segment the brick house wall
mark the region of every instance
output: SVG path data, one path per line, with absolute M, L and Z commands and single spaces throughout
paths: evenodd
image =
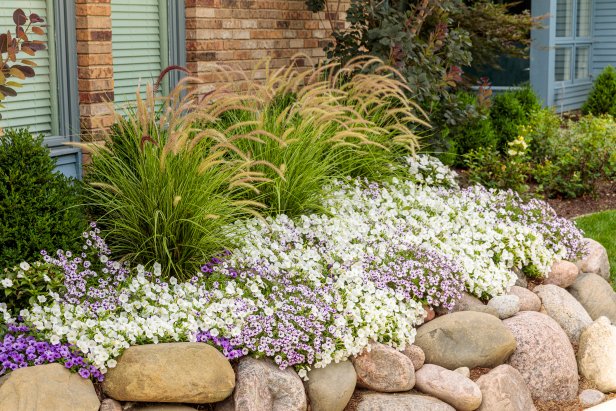
M 294 54 L 303 53 L 315 60 L 324 57 L 323 47 L 327 44 L 332 25 L 344 24 L 346 4 L 348 0 L 329 0 L 329 12 L 315 14 L 306 9 L 305 0 L 185 0 L 187 68 L 195 75 L 206 77 L 206 66 L 214 62 L 226 64 L 250 71 L 259 60 L 267 56 L 272 58 L 274 67 L 284 66 Z M 109 103 L 114 97 L 112 37 L 111 0 L 76 0 L 76 17 L 78 68 L 78 82 L 82 140 L 95 139 L 114 122 Z M 255 73 L 258 79 L 261 73 Z

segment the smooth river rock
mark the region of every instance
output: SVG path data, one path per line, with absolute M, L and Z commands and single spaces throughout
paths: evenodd
M 480 388 L 482 393 L 482 402 L 478 410 L 483 411 L 536 411 L 530 392 L 521 374 L 514 368 L 507 364 L 503 364 L 495 368 L 486 374 L 479 377 L 476 382 Z
M 558 323 L 565 332 L 572 344 L 578 344 L 581 333 L 592 324 L 592 319 L 581 304 L 566 290 L 556 285 L 549 284 L 535 287 L 534 291 L 541 299 L 544 309 L 548 315 Z
M 567 261 L 557 261 L 552 264 L 551 271 L 548 276 L 543 282 L 545 284 L 551 284 L 556 285 L 563 288 L 567 288 L 574 283 L 579 273 L 579 267 L 575 264 L 571 262 Z
M 593 383 L 602 392 L 606 392 L 616 391 L 616 329 L 606 317 L 600 317 L 589 327 L 582 333 L 579 343 L 578 355 L 579 373 Z
M 425 354 L 421 348 L 413 344 L 406 347 L 403 352 L 406 356 L 410 358 L 413 364 L 415 372 L 423 366 L 425 362 Z
M 517 348 L 507 363 L 518 370 L 524 379 L 534 399 L 545 401 L 559 401 L 572 400 L 577 396 L 578 388 L 578 372 L 576 358 L 569 339 L 558 323 L 548 316 L 537 312 L 524 311 L 502 322 L 513 334 L 517 343 Z
M 92 383 L 78 375 L 69 371 L 61 364 L 49 364 L 17 369 L 8 375 L 0 387 L 0 411 L 98 411 L 100 404 Z
M 584 241 L 589 252 L 588 255 L 576 263 L 582 273 L 593 273 L 599 275 L 605 279 L 609 279 L 610 273 L 610 266 L 607 252 L 604 246 L 595 240 L 589 238 L 585 238 Z
M 428 323 L 418 327 L 415 343 L 424 351 L 426 358 L 426 363 L 435 364 L 451 370 L 461 367 L 467 367 L 471 369 L 477 367 L 493 368 L 505 362 L 514 351 L 517 346 L 513 335 L 496 316 L 479 312 L 469 311 L 462 311 L 439 317 Z
M 108 396 L 119 401 L 126 401 L 172 403 L 192 403 L 197 404 L 219 402 L 230 396 L 235 386 L 235 376 L 229 361 L 217 350 L 208 344 L 198 343 L 166 343 L 135 346 L 128 348 L 121 356 L 116 367 L 109 370 L 105 377 L 103 389 Z
M 313 368 L 308 373 L 308 381 L 303 382 L 310 402 L 311 411 L 341 411 L 345 408 L 352 396 L 356 386 L 357 376 L 354 367 L 350 361 L 344 361 L 337 363 L 332 363 L 323 368 Z
M 541 301 L 539 297 L 533 292 L 523 287 L 516 286 L 512 286 L 509 292 L 510 295 L 514 295 L 518 297 L 520 302 L 520 307 L 519 311 L 539 311 L 541 307 Z
M 493 307 L 489 307 L 476 297 L 466 292 L 463 292 L 461 298 L 456 303 L 454 307 L 450 312 L 471 311 L 480 312 L 490 314 L 498 318 L 498 313 Z M 436 307 L 435 309 L 438 315 L 445 315 L 449 313 L 447 310 L 442 307 Z
M 383 344 L 372 342 L 366 350 L 359 355 L 351 359 L 357 375 L 357 385 L 361 387 L 380 392 L 399 392 L 411 390 L 415 384 L 415 373 L 413 364 L 410 358 L 401 352 L 393 348 Z
M 488 307 L 492 307 L 497 311 L 498 317 L 502 320 L 510 317 L 514 315 L 520 311 L 520 299 L 515 295 L 502 295 L 493 297 L 488 303 Z
M 581 304 L 586 310 L 592 319 L 595 320 L 602 316 L 608 317 L 612 323 L 616 323 L 616 294 L 609 283 L 603 278 L 596 274 L 589 273 L 585 273 L 579 275 L 575 282 L 568 290 Z
M 439 399 L 449 404 L 459 411 L 472 411 L 478 408 L 482 401 L 482 395 L 479 386 L 468 378 L 461 374 L 433 364 L 425 364 L 416 374 L 416 383 L 415 388 L 420 391 L 431 396 Z
M 305 411 L 308 407 L 303 382 L 292 367 L 281 370 L 273 361 L 256 359 L 249 357 L 245 357 L 240 360 L 237 370 L 237 385 L 233 397 L 236 411 L 260 411 L 264 410 L 283 411 Z
M 361 396 L 355 411 L 456 411 L 453 407 L 435 398 L 423 395 L 406 393 L 394 394 L 366 393 Z
M 578 397 L 579 401 L 583 408 L 587 408 L 592 407 L 601 403 L 606 399 L 606 395 L 600 391 L 593 389 L 587 389 L 582 391 Z

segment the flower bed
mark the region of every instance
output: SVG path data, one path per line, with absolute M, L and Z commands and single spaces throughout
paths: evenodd
M 411 160 L 408 180 L 393 179 L 380 184 L 357 179 L 338 181 L 325 189 L 322 199 L 324 213 L 290 218 L 284 215 L 259 219 L 240 220 L 224 229 L 234 247 L 206 264 L 189 281 L 163 280 L 161 265 L 131 267 L 111 258 L 110 251 L 94 225 L 84 236 L 83 250 L 43 253 L 44 263 L 24 266 L 5 273 L 1 288 L 16 293 L 23 278 L 41 278 L 47 285 L 57 280 L 41 273 L 58 273 L 62 281 L 49 291 L 31 294 L 30 307 L 15 313 L 7 303 L 0 305 L 6 324 L 25 323 L 39 339 L 63 355 L 56 360 L 90 378 L 115 366 L 117 357 L 131 345 L 179 341 L 200 341 L 215 345 L 230 359 L 246 355 L 271 358 L 282 368 L 294 366 L 303 377 L 311 367 L 322 367 L 360 353 L 373 340 L 401 349 L 413 342 L 416 328 L 426 316 L 425 306 L 452 308 L 464 289 L 482 298 L 503 294 L 517 279 L 514 269 L 535 277 L 545 277 L 554 261 L 560 259 L 575 260 L 583 254 L 582 236 L 573 223 L 560 218 L 542 201 L 525 202 L 512 192 L 492 191 L 479 187 L 459 190 L 446 167 L 422 156 L 417 163 Z M 37 352 L 23 359 L 10 350 L 5 352 L 0 375 L 14 368 L 37 363 Z M 88 363 L 68 358 L 77 348 Z

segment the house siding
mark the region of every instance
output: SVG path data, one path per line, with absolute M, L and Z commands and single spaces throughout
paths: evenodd
M 616 66 L 616 3 L 612 0 L 594 0 L 594 16 L 593 39 L 594 42 L 592 60 L 592 69 L 594 77 L 600 74 L 603 69 L 609 65 Z

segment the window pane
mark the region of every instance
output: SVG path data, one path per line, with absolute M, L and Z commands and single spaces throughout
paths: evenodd
M 589 77 L 589 65 L 590 49 L 587 45 L 583 47 L 577 47 L 576 50 L 575 75 L 575 79 L 584 79 Z
M 592 9 L 591 5 L 592 1 L 590 0 L 577 0 L 577 25 L 576 36 L 581 37 L 591 37 L 591 17 Z
M 557 0 L 556 13 L 556 37 L 573 37 L 573 0 Z
M 555 53 L 555 81 L 566 81 L 571 80 L 571 59 L 572 49 L 568 47 L 557 47 Z

